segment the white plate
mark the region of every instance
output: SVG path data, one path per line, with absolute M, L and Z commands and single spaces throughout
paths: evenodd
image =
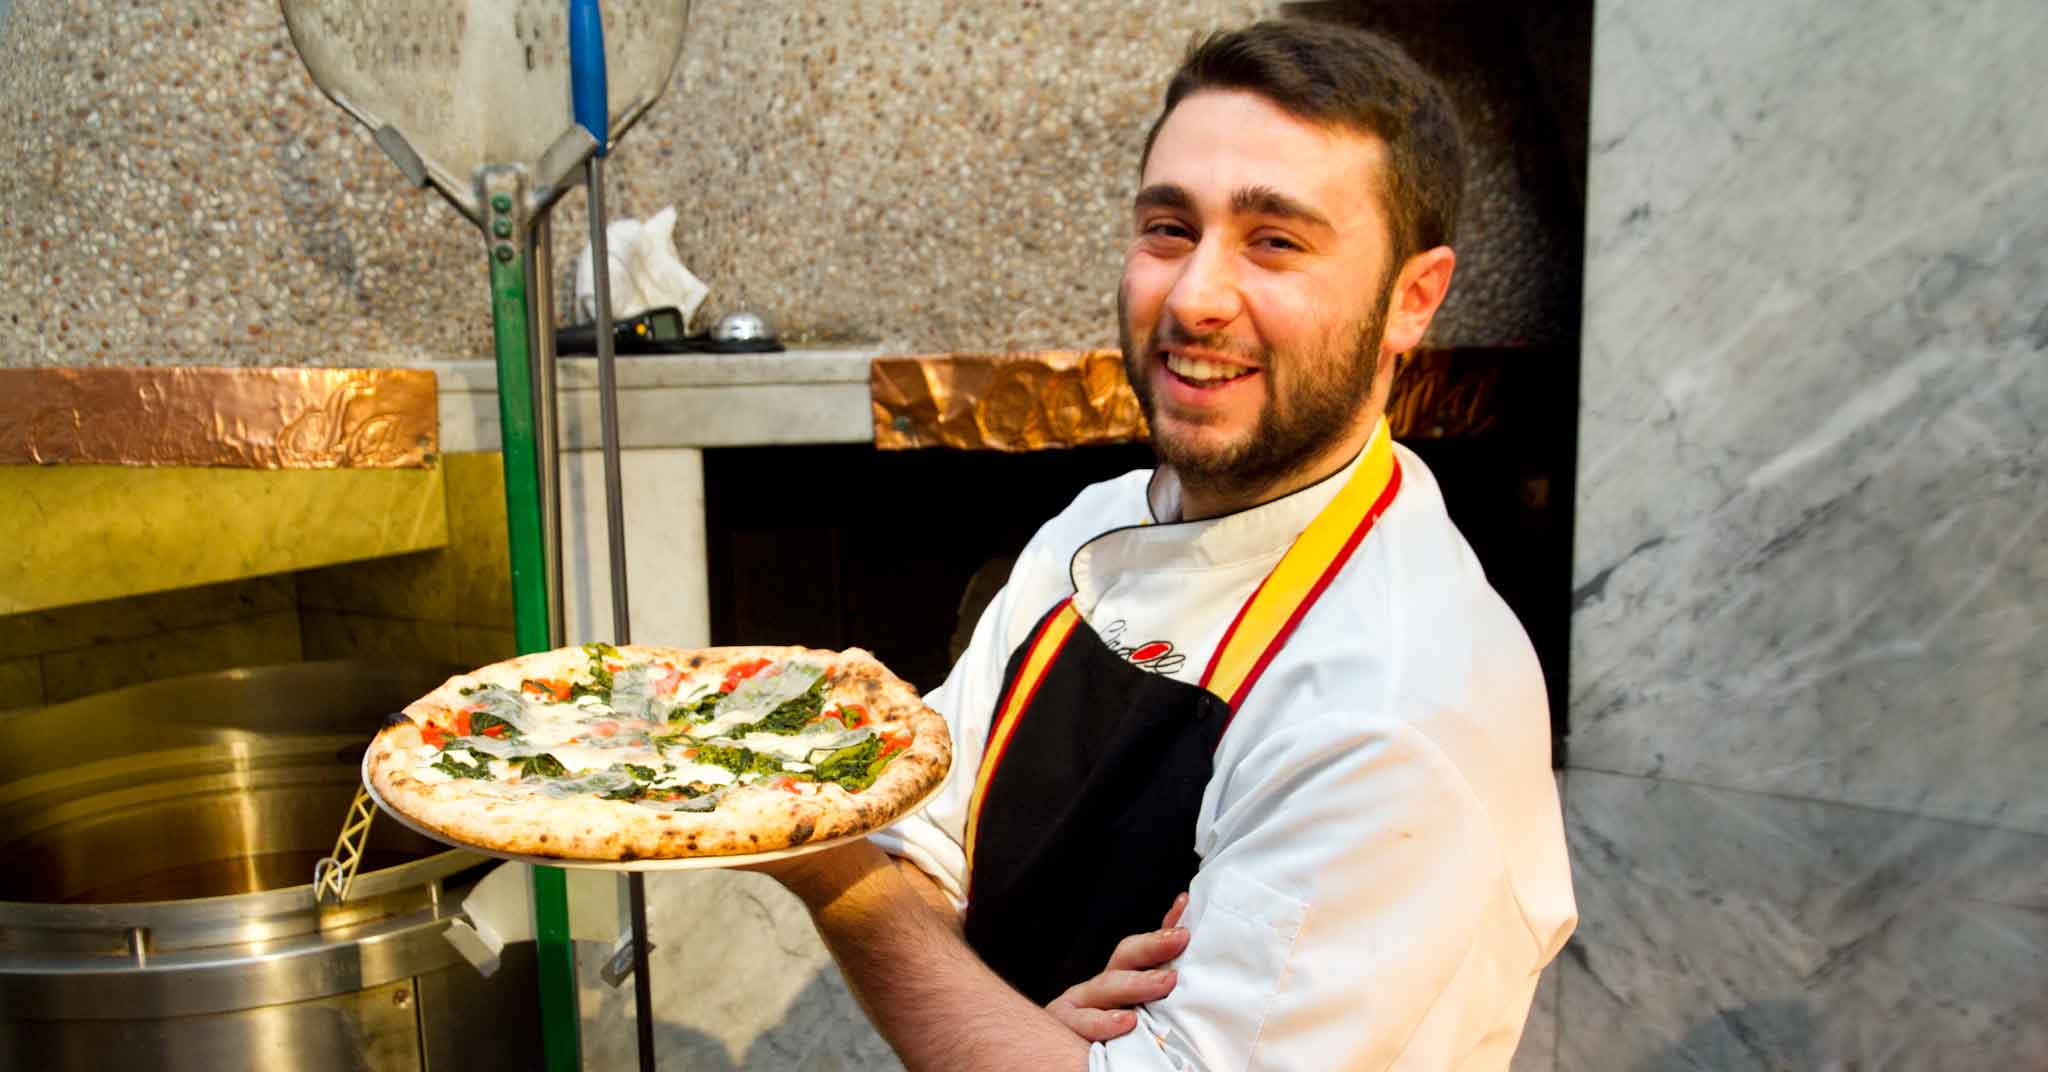
M 742 867 L 750 864 L 770 862 L 808 854 L 860 839 L 875 831 L 866 831 L 774 851 L 743 854 L 611 861 L 571 859 L 506 852 L 461 841 L 447 834 L 425 826 L 398 811 L 382 799 L 369 778 L 367 752 L 362 771 L 362 785 L 383 813 L 420 835 L 456 848 L 502 859 L 544 866 L 623 872 L 630 871 L 663 871 Z M 876 829 L 884 829 L 921 808 L 945 785 L 942 777 L 937 784 L 914 802 L 897 820 Z

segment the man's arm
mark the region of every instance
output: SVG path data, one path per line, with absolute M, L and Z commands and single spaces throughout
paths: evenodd
M 909 1069 L 1086 1069 L 1090 1045 L 995 975 L 964 942 L 956 915 L 934 884 L 913 866 L 889 857 L 871 843 L 861 839 L 842 847 L 758 868 L 771 874 L 805 901 L 820 932 L 860 1004 Z

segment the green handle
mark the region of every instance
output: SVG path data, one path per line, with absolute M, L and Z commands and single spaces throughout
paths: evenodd
M 529 355 L 528 310 L 524 259 L 515 242 L 492 243 L 491 284 L 516 644 L 521 655 L 549 648 L 549 604 L 543 555 L 543 533 Z M 545 1067 L 553 1072 L 573 1072 L 580 1067 L 580 1030 L 574 945 L 570 936 L 565 874 L 558 868 L 535 866 L 532 877 Z
M 548 608 L 529 353 L 527 297 L 523 259 L 517 252 L 508 260 L 495 255 L 491 260 L 493 313 L 516 642 L 520 654 L 548 649 Z M 508 241 L 496 247 L 501 250 L 515 248 Z

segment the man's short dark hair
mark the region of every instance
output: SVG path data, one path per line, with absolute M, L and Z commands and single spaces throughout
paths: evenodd
M 1260 22 L 1239 30 L 1214 33 L 1191 48 L 1167 89 L 1163 108 L 1146 136 L 1141 171 L 1168 116 L 1185 97 L 1204 90 L 1240 90 L 1257 94 L 1302 120 L 1376 135 L 1387 145 L 1387 167 L 1376 185 L 1389 220 L 1392 264 L 1452 240 L 1465 178 L 1465 157 L 1451 101 L 1439 83 L 1392 41 L 1358 28 L 1303 18 Z

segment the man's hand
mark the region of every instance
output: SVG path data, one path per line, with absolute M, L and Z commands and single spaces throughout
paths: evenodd
M 1134 1006 L 1165 997 L 1177 984 L 1177 972 L 1162 966 L 1180 955 L 1187 947 L 1190 933 L 1177 925 L 1189 899 L 1185 892 L 1177 897 L 1164 917 L 1160 930 L 1133 935 L 1119 942 L 1103 972 L 1070 988 L 1046 1007 L 1053 1016 L 1080 1037 L 1091 1042 L 1104 1042 L 1127 1033 L 1136 1025 Z

